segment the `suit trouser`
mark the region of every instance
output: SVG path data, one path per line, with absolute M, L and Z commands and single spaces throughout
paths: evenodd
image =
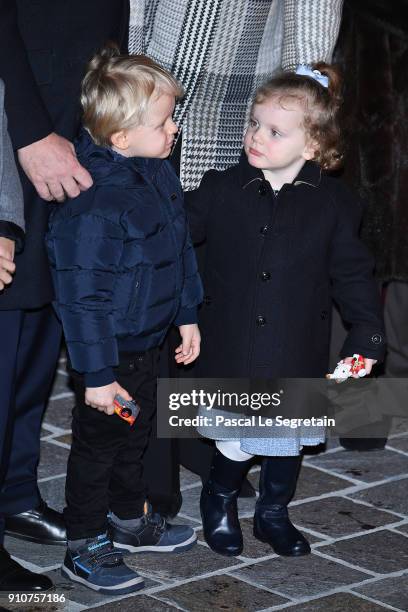
M 408 377 L 408 281 L 391 281 L 386 285 L 385 292 L 384 314 L 385 330 L 387 341 L 387 350 L 384 367 L 385 376 L 392 378 Z M 332 334 L 330 351 L 330 371 L 332 371 L 339 359 L 339 352 L 347 335 L 347 331 L 336 309 L 333 309 Z
M 408 281 L 391 281 L 386 288 L 386 295 L 384 316 L 387 341 L 387 355 L 385 363 L 385 372 L 387 377 L 396 378 L 408 378 Z
M 35 507 L 40 499 L 37 484 L 37 467 L 39 459 L 41 419 L 45 409 L 53 378 L 60 348 L 61 327 L 50 305 L 39 309 L 27 311 L 20 310 L 0 311 L 0 451 L 1 455 L 0 482 L 0 516 L 19 513 Z
M 377 374 L 390 378 L 408 378 L 408 282 L 392 281 L 386 285 L 385 294 L 384 312 L 385 330 L 387 341 L 387 351 L 384 364 L 377 370 Z M 346 337 L 347 331 L 337 310 L 333 307 L 333 316 L 330 361 L 330 372 L 334 369 L 339 357 L 339 352 Z M 386 437 L 392 422 L 390 416 L 384 416 L 379 429 L 377 424 L 372 425 L 372 437 Z M 370 426 L 363 427 L 364 437 L 370 437 Z

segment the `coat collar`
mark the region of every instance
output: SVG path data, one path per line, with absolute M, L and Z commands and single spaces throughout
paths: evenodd
M 120 154 L 109 147 L 100 146 L 95 143 L 86 129 L 82 128 L 75 142 L 76 153 L 81 164 L 88 169 L 97 184 L 134 184 L 135 178 L 135 171 L 140 176 L 140 180 L 147 179 L 152 180 L 163 163 L 163 159 L 135 157 L 127 157 Z
M 321 168 L 315 163 L 307 160 L 291 184 L 297 186 L 303 184 L 309 185 L 313 187 L 317 187 L 320 185 L 322 172 Z M 249 164 L 244 150 L 242 150 L 239 162 L 240 175 L 242 188 L 245 189 L 251 183 L 258 183 L 265 180 L 264 176 L 261 170 L 253 167 Z

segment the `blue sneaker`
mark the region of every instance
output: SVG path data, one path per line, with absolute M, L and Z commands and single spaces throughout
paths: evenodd
M 88 540 L 84 546 L 73 552 L 68 547 L 61 571 L 63 576 L 103 594 L 116 595 L 124 594 L 139 590 L 144 587 L 144 582 L 142 577 L 125 565 L 122 558 L 122 553 L 114 550 L 112 542 L 103 534 L 94 539 Z
M 193 547 L 197 543 L 197 538 L 196 534 L 192 528 L 186 525 L 170 525 L 160 514 L 152 513 L 150 505 L 147 505 L 147 509 L 141 520 L 141 524 L 137 528 L 127 529 L 119 526 L 109 519 L 108 533 L 116 550 L 125 551 L 133 553 L 142 552 L 179 552 L 187 550 Z

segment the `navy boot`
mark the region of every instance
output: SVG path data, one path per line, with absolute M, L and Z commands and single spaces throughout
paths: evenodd
M 213 551 L 226 556 L 236 556 L 242 553 L 243 547 L 243 539 L 238 517 L 237 499 L 242 482 L 246 475 L 253 460 L 243 461 L 233 461 L 226 457 L 216 448 L 211 467 L 209 480 L 203 487 L 200 502 L 200 507 L 203 525 L 204 538 Z
M 299 556 L 311 553 L 310 546 L 306 539 L 294 526 L 289 519 L 287 507 L 294 493 L 301 461 L 300 456 L 288 456 L 286 457 L 265 457 L 262 463 L 259 488 L 260 495 L 256 504 L 254 520 L 254 536 L 259 540 L 270 544 L 274 550 L 276 554 L 286 556 Z

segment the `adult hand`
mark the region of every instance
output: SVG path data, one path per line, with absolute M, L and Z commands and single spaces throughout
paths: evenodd
M 113 402 L 116 395 L 119 394 L 127 401 L 131 401 L 133 399 L 126 390 L 120 386 L 116 381 L 110 384 L 100 387 L 87 387 L 85 391 L 85 403 L 93 408 L 94 408 L 111 416 L 114 412 Z
M 177 363 L 186 365 L 194 361 L 199 356 L 201 339 L 200 332 L 197 324 L 179 325 L 179 331 L 183 342 L 175 349 L 175 359 Z
M 80 192 L 85 190 L 92 186 L 93 181 L 87 170 L 80 165 L 76 157 L 74 147 L 71 142 L 55 133 L 51 133 L 46 137 L 18 150 L 18 159 L 25 173 L 34 186 L 41 198 L 48 201 L 56 200 L 61 203 L 67 196 L 73 198 L 78 196 Z
M 12 275 L 15 271 L 14 254 L 15 249 L 15 245 L 14 241 L 4 237 L 0 237 L 0 290 L 3 290 L 5 286 L 11 283 L 13 279 Z

